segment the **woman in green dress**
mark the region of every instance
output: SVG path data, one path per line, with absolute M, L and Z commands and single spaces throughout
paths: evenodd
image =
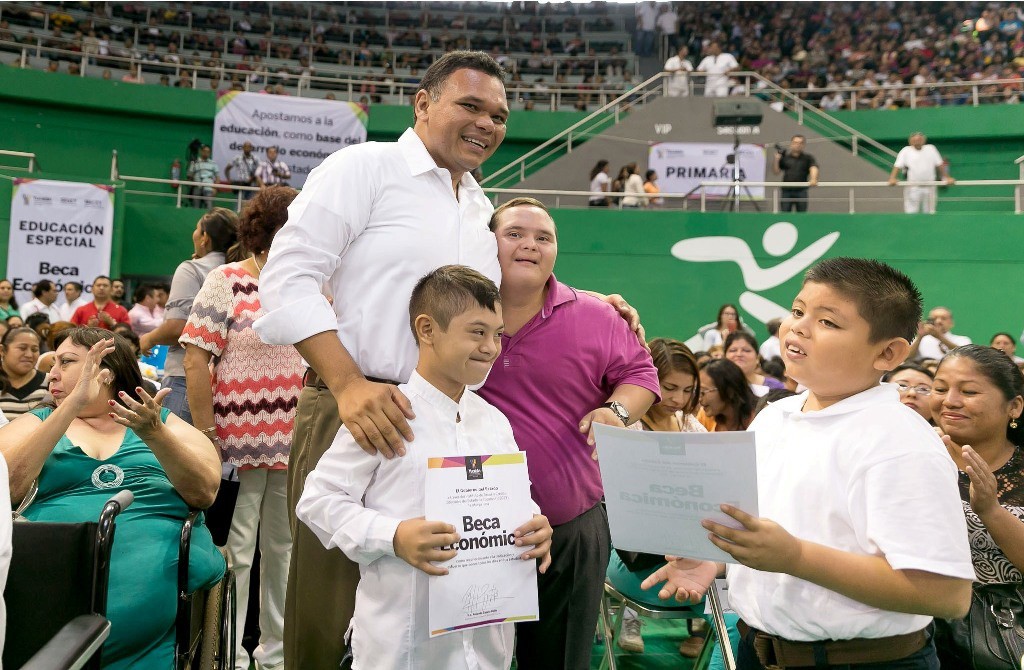
M 76 328 L 58 345 L 49 385 L 56 406 L 36 409 L 0 429 L 0 449 L 9 466 L 12 502 L 22 500 L 34 480 L 38 480 L 38 494 L 23 515 L 30 520 L 72 522 L 96 520 L 106 500 L 122 489 L 132 490 L 136 502 L 118 517 L 111 564 L 107 612 L 113 628 L 101 654 L 104 669 L 172 669 L 176 603 L 178 537 L 191 507 L 203 509 L 212 504 L 220 482 L 220 458 L 202 433 L 159 406 L 166 389 L 152 398 L 141 389 L 142 379 L 130 346 L 124 338 L 98 328 Z M 206 527 L 199 524 L 193 532 L 190 560 L 190 589 L 208 588 L 224 574 L 225 564 Z
M 4 321 L 11 316 L 20 316 L 19 308 L 16 300 L 14 296 L 14 288 L 12 282 L 6 279 L 0 280 L 0 321 Z

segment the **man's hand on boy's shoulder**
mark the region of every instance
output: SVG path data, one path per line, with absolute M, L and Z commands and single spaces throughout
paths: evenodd
M 719 548 L 728 553 L 741 564 L 762 571 L 793 574 L 800 561 L 802 549 L 800 540 L 792 535 L 777 523 L 768 519 L 755 517 L 731 505 L 722 505 L 720 510 L 742 524 L 743 528 L 737 529 L 708 520 L 702 521 L 702 526 L 710 531 L 709 540 Z
M 539 514 L 535 514 L 532 519 L 518 528 L 514 532 L 516 546 L 532 546 L 529 550 L 519 557 L 524 560 L 539 559 L 538 571 L 542 574 L 546 572 L 551 562 L 551 541 L 553 530 L 546 516 Z
M 404 560 L 412 566 L 430 575 L 439 576 L 449 574 L 446 568 L 434 565 L 434 563 L 448 561 L 456 556 L 457 551 L 453 549 L 444 550 L 441 548 L 453 545 L 460 540 L 453 526 L 441 521 L 427 521 L 422 517 L 402 521 L 396 529 L 393 544 L 396 556 Z
M 641 588 L 647 590 L 665 582 L 658 593 L 658 597 L 663 600 L 674 598 L 677 602 L 695 604 L 701 601 L 716 578 L 722 571 L 723 567 L 716 562 L 670 556 L 666 556 L 667 563 L 642 581 Z
M 339 416 L 361 448 L 372 456 L 378 452 L 387 459 L 406 455 L 405 441 L 412 441 L 413 435 L 407 419 L 415 418 L 409 399 L 394 385 L 374 382 L 361 378 L 349 382 L 336 396 Z

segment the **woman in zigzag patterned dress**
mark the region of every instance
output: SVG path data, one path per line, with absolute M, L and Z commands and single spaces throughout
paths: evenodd
M 260 191 L 244 208 L 239 221 L 239 241 L 251 256 L 242 262 L 226 264 L 211 271 L 195 300 L 180 341 L 186 347 L 185 364 L 189 402 L 196 427 L 203 431 L 219 448 L 223 462 L 237 469 L 239 490 L 227 544 L 238 586 L 236 633 L 237 647 L 236 668 L 249 668 L 249 658 L 241 644 L 247 608 L 250 572 L 259 528 L 261 559 L 260 582 L 260 643 L 253 654 L 259 668 L 283 668 L 283 620 L 291 544 L 287 498 L 287 467 L 295 412 L 305 367 L 295 347 L 265 345 L 252 328 L 253 321 L 263 314 L 258 293 L 258 280 L 273 237 L 287 219 L 287 207 L 298 193 L 289 187 L 273 186 Z

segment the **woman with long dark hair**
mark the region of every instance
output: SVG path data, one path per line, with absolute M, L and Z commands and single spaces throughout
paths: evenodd
M 12 419 L 39 406 L 48 399 L 46 384 L 47 378 L 46 374 L 36 369 L 42 347 L 42 339 L 36 331 L 26 326 L 9 329 L 0 342 L 0 409 L 8 419 Z
M 16 300 L 14 296 L 14 288 L 12 282 L 6 279 L 0 280 L 0 320 L 5 320 L 11 316 L 20 316 L 20 311 Z
M 259 278 L 274 236 L 287 220 L 288 206 L 299 192 L 287 186 L 270 186 L 259 191 L 246 205 L 238 221 L 239 241 L 250 254 L 247 259 L 212 269 L 198 294 L 179 342 L 185 346 L 184 366 L 188 383 L 188 401 L 195 424 L 218 448 L 223 464 L 236 468 L 239 486 L 226 545 L 238 585 L 236 635 L 238 663 L 248 666 L 246 650 L 242 646 L 248 599 L 251 567 L 259 533 L 260 557 L 259 644 L 252 655 L 259 667 L 280 667 L 284 662 L 283 635 L 286 586 L 292 545 L 287 498 L 288 466 L 293 424 L 305 366 L 295 347 L 263 344 L 251 324 L 264 313 L 259 298 Z M 214 363 L 212 380 L 210 374 L 210 361 Z
M 1024 374 L 1002 351 L 974 344 L 955 348 L 942 359 L 936 372 L 930 397 L 931 409 L 942 438 L 959 471 L 959 487 L 966 517 L 973 563 L 977 579 L 975 591 L 1007 583 L 1015 594 L 1024 576 L 1024 496 Z M 981 663 L 974 650 L 965 648 L 948 635 L 949 623 L 938 621 L 937 647 L 943 668 L 994 667 L 1009 669 L 1019 667 L 1019 658 L 1010 658 L 1005 664 Z
M 713 432 L 746 430 L 752 420 L 757 401 L 742 370 L 734 363 L 726 359 L 708 361 L 700 370 L 700 402 L 707 417 L 714 420 L 714 425 L 708 429 Z
M 663 432 L 707 432 L 694 415 L 699 408 L 700 382 L 697 362 L 689 348 L 681 342 L 666 338 L 655 338 L 648 343 L 654 365 L 657 369 L 662 400 L 652 406 L 639 422 L 643 430 Z M 663 557 L 615 550 L 612 554 L 607 573 L 608 581 L 619 591 L 638 601 L 658 607 L 665 606 L 655 594 L 641 589 L 639 584 L 664 563 Z M 641 633 L 642 621 L 633 610 L 626 608 L 623 613 L 621 627 L 617 636 L 617 644 L 624 650 L 642 654 L 645 647 Z M 689 658 L 697 657 L 704 642 L 704 637 L 691 633 L 680 646 L 680 653 Z
M 607 193 L 610 189 L 609 166 L 609 161 L 605 159 L 601 159 L 595 164 L 590 173 L 590 184 L 589 189 L 592 193 L 599 192 Z M 610 204 L 607 196 L 602 196 L 590 195 L 588 202 L 589 206 L 594 207 L 606 207 Z
M 163 405 L 188 423 L 193 423 L 186 395 L 185 371 L 183 366 L 184 350 L 178 343 L 196 296 L 210 271 L 224 263 L 240 260 L 240 249 L 237 245 L 237 214 L 225 208 L 215 207 L 199 219 L 192 235 L 194 251 L 192 258 L 180 264 L 174 274 L 162 324 L 154 330 L 140 337 L 140 348 L 145 354 L 155 345 L 169 345 L 165 366 L 165 375 L 162 386 L 171 390 Z

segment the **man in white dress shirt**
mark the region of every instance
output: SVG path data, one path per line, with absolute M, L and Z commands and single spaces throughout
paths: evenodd
M 20 316 L 24 320 L 33 313 L 41 312 L 46 314 L 51 324 L 61 320 L 60 310 L 55 303 L 59 294 L 57 287 L 52 281 L 44 279 L 34 285 L 32 290 L 34 298 L 20 308 Z
M 906 185 L 904 189 L 904 213 L 919 213 L 934 214 L 936 210 L 937 187 L 929 185 L 918 185 L 922 182 L 944 181 L 949 186 L 956 182 L 948 173 L 943 159 L 934 145 L 926 143 L 926 136 L 920 132 L 915 132 L 909 138 L 909 145 L 900 150 L 897 156 L 888 181 L 889 186 L 896 186 L 899 172 L 906 171 Z
M 734 56 L 728 52 L 723 53 L 718 42 L 711 42 L 708 46 L 708 55 L 701 60 L 697 67 L 697 71 L 706 73 L 704 93 L 705 97 L 725 97 L 729 95 L 729 80 L 728 73 L 739 69 L 739 65 Z
M 60 316 L 59 320 L 70 322 L 72 316 L 77 309 L 81 306 L 89 303 L 91 300 L 83 295 L 84 287 L 80 282 L 70 281 L 64 284 L 65 303 L 59 307 Z
M 688 81 L 689 77 L 688 73 L 693 71 L 693 66 L 687 57 L 689 53 L 689 49 L 685 44 L 679 46 L 677 54 L 669 58 L 664 65 L 663 70 L 673 75 L 667 81 L 666 95 L 673 97 L 684 97 L 689 95 Z
M 415 124 L 395 143 L 364 143 L 336 152 L 311 172 L 302 192 L 289 208 L 289 221 L 276 236 L 261 276 L 261 299 L 267 314 L 253 324 L 264 342 L 295 345 L 311 367 L 297 409 L 289 472 L 289 504 L 296 505 L 306 476 L 329 446 L 343 421 L 355 440 L 365 448 L 378 448 L 386 456 L 405 453 L 404 439 L 414 439 L 407 420 L 414 417 L 408 398 L 392 383 L 409 381 L 417 360 L 417 349 L 408 329 L 407 301 L 416 282 L 433 269 L 450 264 L 468 265 L 497 283 L 500 278 L 495 237 L 487 227 L 493 207 L 469 173 L 490 157 L 504 138 L 508 110 L 501 69 L 490 57 L 478 52 L 451 52 L 435 62 L 425 73 L 414 101 Z M 293 543 L 285 621 L 285 667 L 306 670 L 337 669 L 345 650 L 343 634 L 353 612 L 358 567 L 337 551 L 328 552 L 308 528 L 293 523 Z
M 446 523 L 423 518 L 425 505 L 425 471 L 428 458 L 519 452 L 508 418 L 465 386 L 481 384 L 501 349 L 502 315 L 498 286 L 481 274 L 463 266 L 443 266 L 421 279 L 413 291 L 408 314 L 419 349 L 418 363 L 408 383 L 399 386 L 418 416 L 410 421 L 418 436 L 406 458 L 386 459 L 380 453 L 366 454 L 344 426 L 307 480 L 296 511 L 300 521 L 309 526 L 326 548 L 339 548 L 360 565 L 361 578 L 351 630 L 354 669 L 505 670 L 511 666 L 515 632 L 512 622 L 470 629 L 430 638 L 428 626 L 428 575 L 454 580 L 439 563 L 454 558 L 457 551 L 445 548 L 459 541 L 458 529 Z M 551 527 L 534 502 L 533 519 L 513 531 L 522 541 L 520 558 L 537 561 L 543 574 L 550 563 Z

